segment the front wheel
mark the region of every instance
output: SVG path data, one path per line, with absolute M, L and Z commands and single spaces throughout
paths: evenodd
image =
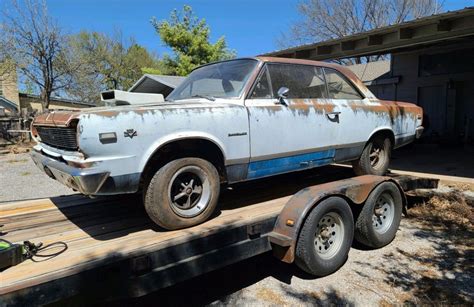
M 389 165 L 391 156 L 392 144 L 389 138 L 383 136 L 379 136 L 371 139 L 366 145 L 359 159 L 352 162 L 354 171 L 357 175 L 383 175 L 387 172 Z
M 198 158 L 182 158 L 170 162 L 158 170 L 151 180 L 145 193 L 145 198 L 144 203 L 146 211 L 151 219 L 157 224 L 165 229 L 172 230 L 193 226 L 201 223 L 207 220 L 214 211 L 217 205 L 220 189 L 219 175 L 215 167 L 208 161 Z
M 354 231 L 354 222 L 351 209 L 347 201 L 339 197 L 329 197 L 321 202 L 312 210 L 304 223 L 298 238 L 296 249 L 296 256 L 295 261 L 298 267 L 310 274 L 317 276 L 324 276 L 333 273 L 343 265 L 346 259 L 352 243 Z

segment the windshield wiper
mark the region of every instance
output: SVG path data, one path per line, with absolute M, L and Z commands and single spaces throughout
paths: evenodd
M 200 95 L 199 94 L 191 96 L 191 98 L 204 98 L 211 101 L 215 101 L 216 99 L 214 97 L 205 95 Z

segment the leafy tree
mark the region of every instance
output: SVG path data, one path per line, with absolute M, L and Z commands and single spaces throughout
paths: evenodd
M 235 57 L 235 52 L 227 48 L 227 45 L 224 37 L 220 37 L 215 44 L 210 43 L 210 29 L 205 20 L 195 16 L 190 6 L 185 5 L 182 12 L 175 10 L 171 13 L 169 20 L 165 20 L 159 21 L 154 17 L 151 22 L 163 42 L 173 50 L 174 54 L 174 58 L 167 57 L 163 59 L 163 63 L 168 67 L 173 74 L 182 75 L 187 75 L 197 66 L 211 62 L 227 59 Z
M 0 25 L 0 62 L 14 63 L 19 72 L 21 78 L 32 84 L 39 90 L 42 103 L 43 110 L 48 109 L 52 94 L 64 90 L 70 83 L 70 73 L 77 68 L 67 59 L 66 37 L 54 20 L 48 16 L 45 0 L 23 0 L 20 5 L 16 0 L 12 0 L 10 5 L 5 7 L 3 14 L 3 21 Z
M 141 77 L 143 68 L 153 69 L 159 72 L 160 68 L 159 62 L 154 55 L 150 54 L 147 49 L 135 43 L 133 39 L 124 40 L 120 32 L 118 32 L 111 36 L 102 33 L 82 31 L 78 34 L 71 37 L 69 42 L 72 55 L 76 62 L 82 63 L 79 69 L 74 72 L 74 81 L 68 91 L 69 94 L 85 101 L 93 102 L 99 100 L 99 93 L 104 90 L 112 89 L 127 90 Z

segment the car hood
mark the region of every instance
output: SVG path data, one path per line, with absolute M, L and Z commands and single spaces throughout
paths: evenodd
M 135 105 L 128 105 L 108 107 L 95 107 L 82 109 L 63 111 L 52 111 L 37 116 L 33 123 L 35 125 L 61 127 L 69 126 L 71 122 L 78 119 L 82 116 L 89 114 L 94 114 L 109 117 L 113 117 L 121 113 L 128 112 L 147 113 L 145 112 L 155 111 L 177 109 L 204 108 L 210 108 L 234 106 L 237 105 L 227 103 L 223 100 L 212 101 L 191 99 L 192 100 L 181 100 L 178 102 L 166 102 L 153 104 Z

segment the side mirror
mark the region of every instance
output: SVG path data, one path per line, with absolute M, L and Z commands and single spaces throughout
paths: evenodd
M 287 87 L 281 87 L 278 91 L 277 93 L 279 102 L 279 104 L 286 105 L 288 105 L 285 100 L 287 98 L 289 90 Z

